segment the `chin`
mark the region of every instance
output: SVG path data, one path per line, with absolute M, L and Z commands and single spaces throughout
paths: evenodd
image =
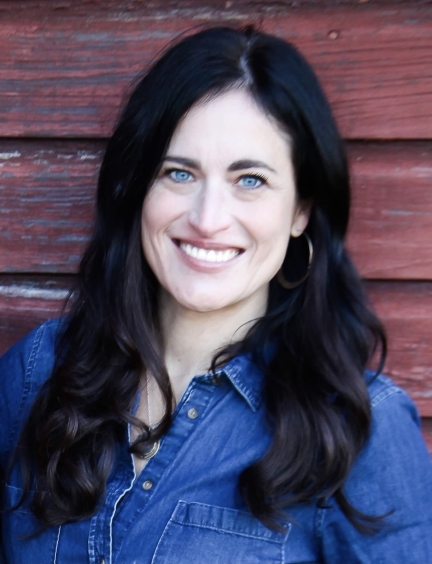
M 223 309 L 232 305 L 234 300 L 218 298 L 215 293 L 193 296 L 189 293 L 188 295 L 173 295 L 174 299 L 183 307 L 186 309 L 202 313 L 206 313 Z
M 202 313 L 209 313 L 209 312 L 221 310 L 225 308 L 231 304 L 212 302 L 208 300 L 206 301 L 197 301 L 192 302 L 189 300 L 185 302 L 179 302 L 183 307 L 191 311 Z

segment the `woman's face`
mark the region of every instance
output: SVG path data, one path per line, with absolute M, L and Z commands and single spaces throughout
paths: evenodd
M 293 168 L 289 140 L 256 104 L 249 94 L 241 90 L 233 90 L 192 108 L 179 124 L 173 136 L 159 174 L 148 194 L 142 210 L 142 243 L 145 257 L 164 290 L 180 305 L 189 310 L 205 312 L 229 308 L 246 301 L 266 307 L 269 282 L 275 275 L 283 262 L 290 236 L 299 236 L 308 222 L 308 209 L 297 202 Z

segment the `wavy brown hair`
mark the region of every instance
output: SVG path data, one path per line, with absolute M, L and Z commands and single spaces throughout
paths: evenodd
M 118 445 L 129 423 L 137 426 L 142 433 L 129 450 L 139 454 L 170 429 L 174 399 L 163 357 L 162 339 L 157 314 L 158 283 L 141 252 L 140 217 L 144 200 L 179 121 L 196 102 L 233 88 L 245 88 L 267 114 L 271 115 L 291 139 L 298 197 L 314 202 L 307 231 L 314 245 L 314 259 L 307 281 L 290 291 L 271 281 L 268 308 L 243 340 L 230 346 L 213 358 L 212 369 L 238 354 L 250 352 L 265 374 L 265 402 L 273 439 L 268 451 L 239 476 L 239 488 L 252 513 L 267 526 L 276 528 L 281 513 L 295 503 L 316 501 L 322 505 L 333 495 L 348 519 L 363 532 L 371 529 L 375 518 L 363 515 L 350 505 L 343 493 L 344 482 L 370 431 L 371 417 L 364 371 L 378 346 L 381 351 L 380 369 L 385 355 L 386 342 L 382 326 L 368 306 L 358 274 L 344 247 L 350 204 L 349 178 L 343 145 L 324 94 L 310 66 L 291 44 L 253 29 L 210 28 L 183 39 L 164 53 L 137 84 L 108 143 L 100 173 L 97 196 L 97 216 L 91 241 L 82 258 L 70 313 L 64 322 L 57 345 L 55 370 L 39 392 L 21 436 L 19 450 L 26 496 L 32 486 L 31 508 L 44 526 L 57 525 L 93 516 L 102 503 Z M 142 376 L 149 369 L 162 393 L 167 409 L 160 425 L 152 431 L 131 414 Z M 287 280 L 301 279 L 304 272 L 304 250 L 300 238 L 290 242 L 283 268 Z M 272 347 L 271 360 L 264 362 L 264 348 Z

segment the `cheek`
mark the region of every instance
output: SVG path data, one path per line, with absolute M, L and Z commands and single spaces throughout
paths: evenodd
M 258 207 L 257 212 L 250 223 L 251 232 L 259 247 L 260 245 L 263 253 L 267 253 L 272 257 L 276 254 L 281 254 L 285 255 L 289 240 L 293 213 L 294 203 L 289 199 L 270 203 L 273 205 L 262 205 Z
M 148 253 L 154 233 L 156 233 L 158 229 L 158 224 L 155 218 L 157 217 L 150 213 L 148 213 L 152 211 L 145 207 L 144 206 L 141 218 L 141 238 L 143 249 L 144 254 L 148 260 Z
M 162 190 L 153 187 L 144 203 L 142 213 L 141 219 L 142 239 L 148 243 L 154 243 L 153 239 L 159 235 L 163 234 L 169 227 L 175 219 L 172 212 L 175 208 L 171 197 Z
M 143 207 L 141 219 L 141 240 L 143 252 L 146 259 L 150 266 L 154 270 L 156 266 L 155 261 L 160 253 L 158 242 L 165 231 L 167 223 L 169 224 L 169 218 L 165 216 L 164 212 L 165 206 L 161 205 L 160 199 L 155 195 L 151 195 L 146 201 Z
M 144 203 L 141 218 L 141 242 L 144 255 L 148 263 L 156 275 L 160 277 L 170 263 L 170 258 L 172 252 L 170 234 L 177 230 L 180 222 L 184 221 L 187 212 L 186 203 L 186 199 L 165 189 L 161 186 L 155 186 L 151 191 Z

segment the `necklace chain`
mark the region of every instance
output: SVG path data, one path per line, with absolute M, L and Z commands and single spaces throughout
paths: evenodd
M 147 403 L 148 425 L 150 432 L 152 428 L 152 421 L 151 406 L 150 397 L 149 382 L 149 378 L 148 371 L 146 371 L 146 395 Z M 144 460 L 148 460 L 154 456 L 159 450 L 160 442 L 156 441 L 150 450 L 140 456 L 140 458 Z
M 150 398 L 149 383 L 148 370 L 146 373 L 146 387 L 147 403 L 148 423 L 149 428 L 151 429 L 152 427 L 152 420 L 151 407 Z

